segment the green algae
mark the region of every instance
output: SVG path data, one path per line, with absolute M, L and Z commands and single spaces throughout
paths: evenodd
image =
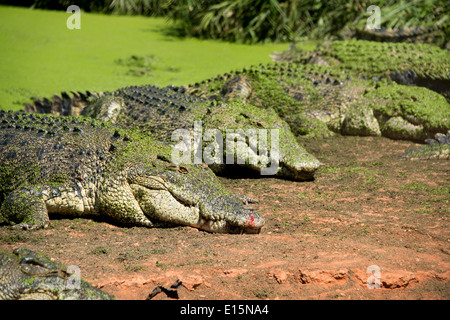
M 254 63 L 269 62 L 271 52 L 282 49 L 286 44 L 266 44 L 248 45 L 231 43 L 213 40 L 185 39 L 167 34 L 171 24 L 163 18 L 132 16 L 112 16 L 81 12 L 81 30 L 69 30 L 65 24 L 70 15 L 64 11 L 32 10 L 23 8 L 0 6 L 0 41 L 2 45 L 0 52 L 0 108 L 18 110 L 33 97 L 49 97 L 62 91 L 111 91 L 120 87 L 152 83 L 159 86 L 173 85 L 183 85 L 196 82 L 206 78 Z M 115 63 L 119 61 L 126 61 L 132 57 L 153 56 L 155 64 L 151 72 L 140 73 L 140 68 L 135 68 L 125 64 Z
M 400 85 L 393 83 L 384 83 L 369 89 L 365 92 L 364 97 L 370 100 L 370 104 L 378 118 L 386 118 L 401 117 L 414 125 L 422 125 L 427 137 L 432 136 L 438 132 L 445 132 L 450 129 L 450 105 L 444 97 L 426 88 Z
M 334 41 L 328 46 L 323 46 L 318 50 L 325 58 L 330 57 L 339 61 L 339 66 L 358 74 L 363 74 L 369 77 L 384 75 L 389 76 L 391 71 L 398 71 L 413 70 L 419 77 L 427 77 L 432 76 L 438 79 L 447 79 L 450 71 L 450 56 L 446 50 L 427 44 L 397 43 L 378 42 L 362 40 L 346 40 L 344 41 Z M 333 59 L 327 59 L 333 65 Z

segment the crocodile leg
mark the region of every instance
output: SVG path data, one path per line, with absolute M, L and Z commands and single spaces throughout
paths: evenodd
M 47 208 L 43 198 L 33 194 L 30 194 L 28 190 L 20 189 L 10 193 L 3 203 L 0 209 L 0 221 L 7 222 L 13 224 L 13 228 L 30 230 L 33 229 L 46 228 L 49 224 L 49 218 Z
M 184 205 L 171 196 L 169 191 L 163 190 L 153 190 L 137 185 L 132 184 L 131 186 L 133 193 L 136 197 L 143 211 L 149 216 L 159 221 L 166 222 L 170 224 L 195 225 L 199 223 L 200 219 L 200 208 L 194 204 L 190 205 Z
M 117 222 L 123 225 L 153 227 L 156 225 L 146 217 L 127 182 L 123 182 L 123 184 L 106 183 L 102 186 L 98 196 L 98 209 Z
M 60 185 L 56 184 L 48 185 L 33 185 L 21 188 L 10 193 L 2 204 L 0 211 L 0 221 L 6 222 L 12 224 L 14 229 L 22 229 L 29 230 L 34 229 L 45 228 L 50 224 L 49 214 L 54 213 L 62 213 L 77 217 L 89 214 L 95 214 L 92 195 L 86 196 L 86 190 L 83 185 L 75 183 L 68 185 Z

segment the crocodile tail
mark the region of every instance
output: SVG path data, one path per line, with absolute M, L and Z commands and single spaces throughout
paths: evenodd
M 32 113 L 41 113 L 61 115 L 66 116 L 70 115 L 75 116 L 79 116 L 84 108 L 93 100 L 103 96 L 104 94 L 103 92 L 91 93 L 90 91 L 82 92 L 71 91 L 71 93 L 63 92 L 59 95 L 55 94 L 50 99 L 46 98 L 35 98 L 32 104 L 25 104 L 25 111 Z

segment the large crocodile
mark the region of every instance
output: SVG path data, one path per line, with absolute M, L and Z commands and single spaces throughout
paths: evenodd
M 45 227 L 49 225 L 49 214 L 56 213 L 73 217 L 94 216 L 108 218 L 123 226 L 144 226 L 187 225 L 212 232 L 249 233 L 259 232 L 265 220 L 237 196 L 232 195 L 224 188 L 210 169 L 204 165 L 188 164 L 176 165 L 170 161 L 172 154 L 171 148 L 141 132 L 118 129 L 107 123 L 90 119 L 0 111 L 0 219 L 19 228 L 31 229 Z
M 139 127 L 142 131 L 150 132 L 157 139 L 173 144 L 172 135 L 177 130 L 189 130 L 194 137 L 194 121 L 201 122 L 201 129 L 204 134 L 208 130 L 218 130 L 223 138 L 222 142 L 223 156 L 212 164 L 211 168 L 217 173 L 236 173 L 236 169 L 245 168 L 249 172 L 261 173 L 264 168 L 273 167 L 270 175 L 296 180 L 311 180 L 315 171 L 321 164 L 318 160 L 299 145 L 287 124 L 271 109 L 262 109 L 238 102 L 229 104 L 213 103 L 209 100 L 184 93 L 183 89 L 170 86 L 166 88 L 161 88 L 151 85 L 135 86 L 119 89 L 113 92 L 105 93 L 101 97 L 90 102 L 80 113 L 85 116 L 111 121 L 123 128 L 132 128 Z M 245 134 L 251 130 L 268 129 L 266 133 L 270 136 L 273 128 L 277 131 L 279 142 L 279 153 L 275 154 L 274 143 L 268 143 L 268 153 L 271 159 L 267 163 L 267 157 L 258 157 L 262 149 L 251 147 Z M 226 145 L 230 139 L 238 139 L 246 145 L 246 149 L 255 157 L 256 161 L 250 162 L 246 154 L 234 161 L 226 161 L 228 155 Z M 27 106 L 27 111 L 44 111 L 60 114 L 60 104 L 58 99 L 52 101 L 48 100 L 44 108 L 41 103 Z M 234 130 L 234 135 L 228 134 L 230 130 Z M 203 142 L 202 147 L 206 148 L 207 144 Z M 242 134 L 237 136 L 239 129 Z
M 46 256 L 24 248 L 17 248 L 11 252 L 4 250 L 0 250 L 0 300 L 115 300 L 113 296 L 94 287 L 84 280 L 80 278 L 76 268 L 69 268 L 58 262 L 53 261 Z
M 290 63 L 275 63 L 249 67 L 207 80 L 195 85 L 189 85 L 183 89 L 194 95 L 217 100 L 238 99 L 263 109 L 272 108 L 290 125 L 291 129 L 297 136 L 324 137 L 338 133 L 346 135 L 359 135 L 384 136 L 395 139 L 405 139 L 420 142 L 427 138 L 432 138 L 436 133 L 445 132 L 450 129 L 450 105 L 443 96 L 426 88 L 400 85 L 385 78 L 364 79 L 336 67 L 311 65 L 292 62 Z

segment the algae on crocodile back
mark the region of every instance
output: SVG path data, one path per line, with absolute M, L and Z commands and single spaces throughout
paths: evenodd
M 251 92 L 245 96 L 245 102 L 266 110 L 273 109 L 289 124 L 293 133 L 298 136 L 309 137 L 325 137 L 338 133 L 346 135 L 382 135 L 397 139 L 422 140 L 433 135 L 437 132 L 445 132 L 449 126 L 448 119 L 449 104 L 444 97 L 426 88 L 401 85 L 385 79 L 363 79 L 359 78 L 346 69 L 328 66 L 306 65 L 295 63 L 274 63 L 265 65 L 253 66 L 201 82 L 193 86 L 188 86 L 186 90 L 194 94 L 219 100 L 228 98 L 222 90 L 229 80 L 237 77 L 246 79 L 252 88 Z M 242 100 L 238 94 L 233 99 Z
M 439 132 L 447 132 L 450 128 L 450 104 L 443 96 L 427 88 L 407 86 L 384 80 L 377 82 L 361 79 L 357 79 L 346 83 L 337 88 L 331 86 L 325 87 L 317 86 L 314 90 L 319 93 L 320 98 L 313 101 L 305 98 L 304 108 L 290 114 L 291 125 L 302 125 L 301 131 L 293 129 L 296 133 L 300 132 L 305 136 L 325 137 L 330 135 L 329 131 L 346 135 L 375 136 L 383 136 L 395 139 L 401 139 L 421 142 Z
M 407 70 L 413 71 L 420 77 L 433 77 L 437 79 L 448 79 L 450 70 L 450 56 L 448 51 L 428 44 L 401 43 L 379 42 L 364 40 L 338 40 L 324 43 L 315 50 L 311 52 L 306 52 L 293 48 L 284 52 L 278 60 L 285 61 L 317 64 L 319 57 L 322 65 L 333 66 L 338 66 L 354 73 L 364 75 L 368 77 L 379 76 L 383 75 L 390 76 L 391 71 L 397 71 L 401 72 Z
M 377 79 L 388 78 L 400 84 L 413 85 L 426 87 L 443 95 L 450 101 L 450 55 L 448 51 L 434 46 L 425 44 L 403 43 L 379 42 L 363 40 L 341 40 L 330 42 L 325 42 L 314 51 L 306 52 L 293 48 L 272 56 L 277 61 L 298 62 L 303 63 L 316 64 L 339 68 L 345 70 L 350 74 L 354 76 Z
M 221 104 L 212 109 L 209 113 L 204 115 L 203 119 L 205 129 L 217 129 L 221 131 L 225 140 L 230 139 L 234 140 L 234 134 L 240 131 L 242 141 L 245 143 L 250 137 L 245 137 L 245 131 L 254 130 L 254 134 L 258 134 L 257 130 L 263 130 L 268 140 L 261 139 L 260 134 L 252 152 L 250 149 L 245 150 L 257 156 L 263 154 L 266 148 L 270 160 L 269 163 L 261 161 L 255 164 L 250 163 L 245 159 L 247 165 L 254 170 L 258 171 L 265 167 L 273 165 L 273 161 L 279 161 L 279 166 L 276 175 L 292 179 L 299 180 L 311 179 L 314 173 L 322 164 L 312 155 L 299 145 L 289 127 L 272 108 L 264 109 L 256 107 L 250 104 L 246 104 L 236 101 L 231 101 L 225 104 Z M 272 134 L 273 130 L 278 138 L 278 151 L 275 145 Z M 228 157 L 227 150 L 224 146 L 224 158 Z M 252 149 L 251 142 L 245 144 Z M 232 131 L 232 135 L 226 135 Z
M 450 56 L 447 51 L 427 44 L 395 43 L 385 43 L 362 40 L 347 40 L 343 41 L 335 41 L 318 49 L 318 51 L 325 59 L 329 57 L 337 60 L 329 59 L 329 62 L 338 61 L 339 66 L 344 68 L 369 77 L 383 75 L 389 76 L 391 71 L 399 71 L 410 70 L 414 71 L 420 76 L 444 77 L 447 78 L 450 71 Z
M 323 136 L 331 133 L 323 126 L 315 132 L 312 128 L 320 127 L 320 122 L 307 118 L 299 119 L 299 115 L 309 110 L 309 106 L 318 104 L 325 105 L 325 100 L 321 91 L 322 84 L 339 85 L 346 76 L 340 70 L 313 65 L 306 65 L 294 63 L 271 63 L 251 66 L 235 71 L 185 87 L 187 92 L 198 96 L 221 101 L 235 100 L 256 106 L 264 110 L 273 110 L 290 125 L 292 131 L 297 135 L 306 135 Z M 244 78 L 251 88 L 250 93 L 246 93 L 245 101 L 240 95 L 224 95 L 223 88 L 236 77 Z M 331 108 L 335 107 L 329 103 Z M 247 83 L 243 84 L 247 87 Z
M 112 120 L 117 125 L 124 128 L 130 128 L 137 127 L 146 132 L 151 132 L 153 137 L 170 144 L 178 144 L 177 137 L 179 130 L 187 131 L 191 139 L 194 135 L 194 126 L 196 121 L 202 121 L 205 125 L 205 129 L 218 129 L 224 138 L 226 130 L 239 129 L 273 129 L 280 128 L 280 154 L 278 170 L 270 174 L 290 179 L 304 180 L 312 178 L 315 170 L 321 165 L 317 159 L 301 148 L 287 125 L 271 107 L 259 108 L 238 102 L 234 103 L 224 103 L 220 101 L 214 101 L 186 93 L 184 88 L 171 87 L 161 88 L 150 85 L 145 86 L 135 86 L 119 89 L 102 97 L 89 105 L 83 111 L 83 115 Z M 269 175 L 267 167 L 271 168 L 274 163 L 270 161 L 253 165 L 244 159 L 243 163 L 231 163 L 239 165 L 239 169 L 243 169 L 241 173 L 245 173 L 246 168 L 253 172 L 260 170 Z M 222 160 L 219 166 L 211 166 L 216 173 L 230 172 L 230 166 L 224 167 L 226 161 Z M 183 148 L 193 149 L 184 143 Z M 194 86 L 200 88 L 199 84 Z
M 444 97 L 426 88 L 418 87 L 405 86 L 394 83 L 389 83 L 383 82 L 369 89 L 364 93 L 364 97 L 368 99 L 380 124 L 381 130 L 384 136 L 399 139 L 408 139 L 418 141 L 433 137 L 437 132 L 447 132 L 450 128 L 450 105 Z

